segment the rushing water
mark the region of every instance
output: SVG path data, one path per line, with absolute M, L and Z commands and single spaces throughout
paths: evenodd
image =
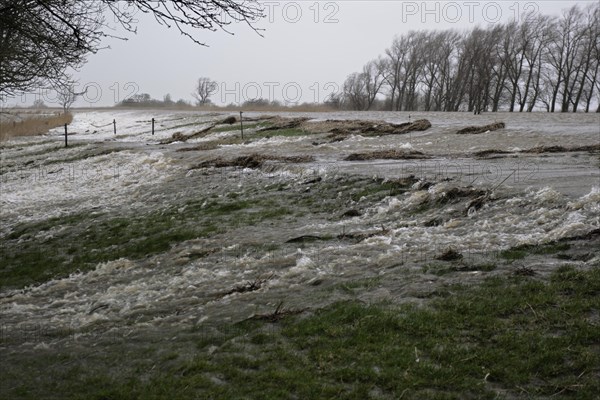
M 318 121 L 330 119 L 367 119 L 397 123 L 424 118 L 431 120 L 432 129 L 411 134 L 370 137 L 355 135 L 343 141 L 315 145 L 314 136 L 272 137 L 245 143 L 224 145 L 212 150 L 180 152 L 175 151 L 217 138 L 239 135 L 237 131 L 217 133 L 185 143 L 159 144 L 176 132 L 191 133 L 226 115 L 157 111 L 78 111 L 72 126 L 71 147 L 63 149 L 60 129 L 42 137 L 14 139 L 2 145 L 1 210 L 3 241 L 23 224 L 83 212 L 99 220 L 111 214 L 126 216 L 171 207 L 202 195 L 220 199 L 230 194 L 279 198 L 265 188 L 280 185 L 284 193 L 308 193 L 318 201 L 328 199 L 336 206 L 332 214 L 303 212 L 284 219 L 252 225 L 237 225 L 231 221 L 216 234 L 179 243 L 167 251 L 141 260 L 123 258 L 99 264 L 95 269 L 20 290 L 4 290 L 0 299 L 4 345 L 53 346 L 64 342 L 64 337 L 17 338 L 16 333 L 32 325 L 50 331 L 68 330 L 81 339 L 97 331 L 119 331 L 121 336 L 158 327 L 191 326 L 218 320 L 232 322 L 275 307 L 279 300 L 298 307 L 316 307 L 354 295 L 366 301 L 417 301 L 447 280 L 465 281 L 485 274 L 475 268 L 466 275 L 443 278 L 427 272 L 427 267 L 449 247 L 464 255 L 464 263 L 498 262 L 497 252 L 523 244 L 537 245 L 588 233 L 600 227 L 600 161 L 598 152 L 518 153 L 539 146 L 575 147 L 600 144 L 600 114 L 503 114 L 349 112 L 302 114 Z M 215 157 L 230 158 L 249 153 L 315 156 L 310 164 L 273 162 L 260 169 L 198 169 L 193 166 Z M 412 188 L 375 199 L 350 197 L 342 188 L 357 179 L 381 178 L 393 180 L 414 176 Z M 342 161 L 348 154 L 391 149 L 415 150 L 432 157 L 425 160 L 402 160 Z M 455 135 L 456 130 L 469 125 L 480 125 L 504 121 L 507 129 L 475 135 Z M 471 188 L 485 198 L 481 207 L 468 207 L 475 197 L 449 198 L 456 188 Z M 260 290 L 244 293 L 224 293 L 257 277 L 269 277 Z M 339 283 L 360 281 L 370 277 L 377 283 L 351 293 L 339 289 Z M 533 266 L 541 270 L 561 264 L 560 259 L 533 259 Z M 472 153 L 491 149 L 510 152 L 496 157 L 475 158 Z M 598 267 L 600 260 L 597 250 L 595 254 L 577 263 Z M 300 244 L 288 240 L 306 235 L 326 239 Z M 40 232 L 33 240 L 43 242 L 57 233 L 51 229 Z M 347 209 L 361 210 L 356 216 L 338 218 Z M 156 118 L 156 135 L 150 135 L 150 118 Z M 112 119 L 117 121 L 117 136 L 113 132 Z M 495 272 L 515 267 L 507 263 Z M 295 204 L 284 204 L 293 213 Z M 257 117 L 259 113 L 244 113 L 248 117 Z M 252 128 L 245 132 L 252 139 Z

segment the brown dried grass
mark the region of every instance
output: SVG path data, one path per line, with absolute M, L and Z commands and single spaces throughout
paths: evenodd
M 506 124 L 502 122 L 495 123 L 483 126 L 472 126 L 461 129 L 455 133 L 459 134 L 479 134 L 493 131 L 505 128 Z
M 31 136 L 45 134 L 51 129 L 72 123 L 73 116 L 70 112 L 65 114 L 45 115 L 31 115 L 21 121 L 4 121 L 0 122 L 0 141 L 8 140 L 13 137 L 24 136 Z

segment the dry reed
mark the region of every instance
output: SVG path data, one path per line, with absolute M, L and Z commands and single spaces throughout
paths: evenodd
M 69 113 L 64 114 L 45 115 L 35 115 L 29 116 L 21 121 L 4 121 L 0 122 L 0 141 L 8 140 L 13 137 L 22 136 L 30 136 L 43 134 L 47 133 L 50 129 L 62 126 L 71 123 L 73 119 L 73 115 Z

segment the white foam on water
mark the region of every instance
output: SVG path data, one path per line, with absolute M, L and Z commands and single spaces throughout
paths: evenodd
M 0 215 L 3 220 L 2 233 L 15 224 L 34 221 L 94 209 L 100 206 L 107 209 L 133 203 L 142 195 L 138 190 L 143 184 L 152 185 L 158 184 L 177 169 L 161 151 L 153 151 L 149 153 L 140 153 L 129 151 L 122 151 L 105 156 L 100 156 L 51 166 L 47 169 L 39 170 L 22 171 L 18 174 L 9 173 L 2 177 L 2 196 L 0 196 Z M 59 171 L 53 174 L 48 172 L 49 168 Z

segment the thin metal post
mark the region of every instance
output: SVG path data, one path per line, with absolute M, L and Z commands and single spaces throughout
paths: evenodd
M 65 148 L 68 147 L 68 136 L 67 125 L 65 122 L 64 126 L 65 138 Z
M 114 134 L 115 136 L 117 132 L 116 127 L 116 121 L 117 120 L 113 119 L 113 126 L 114 130 Z
M 240 118 L 241 134 L 241 138 L 243 141 L 243 119 L 242 115 L 243 113 L 244 112 L 240 111 Z
M 155 127 L 155 120 L 156 119 L 152 118 L 152 135 L 154 135 Z

